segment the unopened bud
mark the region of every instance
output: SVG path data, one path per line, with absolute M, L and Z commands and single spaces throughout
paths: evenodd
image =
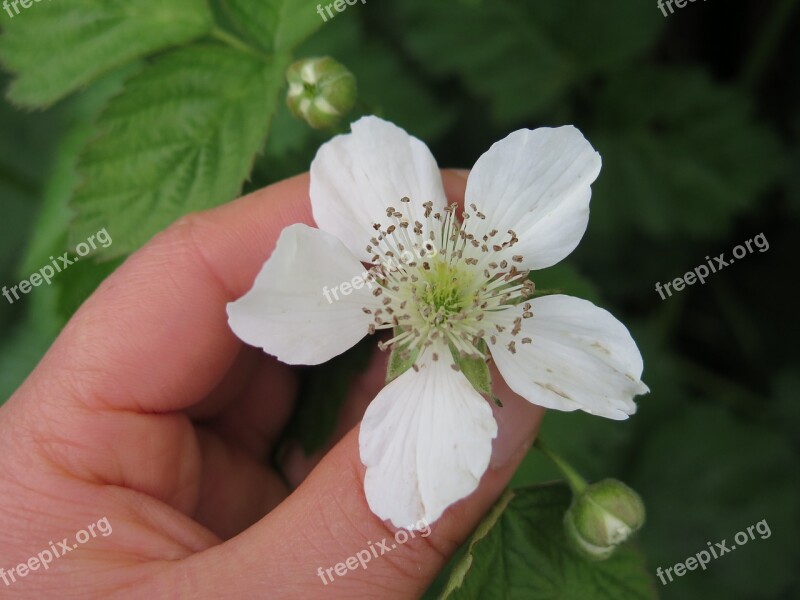
M 355 76 L 340 63 L 329 57 L 301 59 L 294 63 L 287 69 L 286 76 L 289 86 L 287 97 L 287 104 L 296 117 L 305 121 L 312 127 L 318 129 L 328 128 L 337 124 L 340 118 L 352 109 L 356 101 L 357 93 Z
M 577 550 L 586 557 L 596 560 L 602 560 L 610 557 L 616 547 L 628 539 L 645 523 L 645 507 L 638 494 L 620 481 L 612 479 L 606 479 L 599 482 L 589 485 L 575 496 L 565 516 L 567 535 Z

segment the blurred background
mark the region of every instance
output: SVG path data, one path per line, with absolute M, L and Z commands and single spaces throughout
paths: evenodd
M 650 516 L 639 538 L 652 569 L 670 566 L 765 519 L 772 533 L 658 589 L 662 597 L 686 600 L 714 598 L 759 600 L 800 598 L 800 467 L 800 350 L 797 311 L 797 235 L 800 217 L 800 16 L 794 0 L 753 2 L 713 0 L 691 3 L 665 17 L 654 0 L 531 2 L 527 0 L 403 0 L 393 3 L 367 0 L 330 19 L 293 54 L 299 57 L 330 54 L 357 76 L 361 113 L 373 112 L 396 123 L 430 144 L 441 166 L 469 167 L 491 144 L 517 128 L 576 124 L 602 155 L 604 167 L 594 189 L 589 230 L 577 251 L 563 264 L 534 276 L 538 288 L 557 288 L 604 306 L 629 326 L 642 351 L 651 394 L 640 399 L 638 415 L 620 424 L 580 414 L 548 413 L 541 436 L 591 480 L 614 475 L 641 492 Z M 32 112 L 0 102 L 0 285 L 13 285 L 48 262 L 44 248 L 67 248 L 68 202 L 76 182 L 74 159 L 90 138 L 98 112 L 129 75 L 124 69 L 45 110 Z M 71 313 L 120 259 L 77 265 L 12 305 L 0 297 L 0 399 L 5 400 L 29 373 Z M 306 170 L 318 146 L 334 133 L 313 131 L 281 106 L 273 120 L 266 146 L 256 159 L 246 192 Z M 654 285 L 672 280 L 763 232 L 770 249 L 753 253 L 697 284 L 662 300 Z M 530 483 L 559 477 L 545 461 L 532 453 L 518 473 L 516 483 Z M 12 78 L 6 73 L 0 81 L 5 89 Z

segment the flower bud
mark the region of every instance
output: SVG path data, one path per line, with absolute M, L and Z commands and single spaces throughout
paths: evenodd
M 355 103 L 357 94 L 355 77 L 342 65 L 330 57 L 323 57 L 298 60 L 287 69 L 286 76 L 289 86 L 287 97 L 287 105 L 296 117 L 305 121 L 312 127 L 316 129 L 328 128 L 336 125 L 342 116 L 352 109 Z
M 573 498 L 572 503 L 565 516 L 566 535 L 580 553 L 590 559 L 601 560 L 610 557 L 616 546 L 624 542 L 645 523 L 645 510 L 643 502 L 636 492 L 618 480 L 606 479 L 599 482 L 589 485 Z

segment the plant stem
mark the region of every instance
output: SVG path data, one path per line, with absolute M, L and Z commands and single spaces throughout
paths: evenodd
M 540 438 L 537 438 L 533 445 L 552 462 L 561 472 L 564 476 L 573 492 L 576 495 L 580 494 L 588 485 L 586 481 L 563 459 L 553 452 L 542 442 Z
M 740 82 L 743 87 L 751 89 L 757 85 L 765 67 L 778 45 L 787 27 L 791 21 L 792 12 L 796 6 L 795 0 L 779 0 L 772 11 L 760 32 L 748 59 L 743 69 Z

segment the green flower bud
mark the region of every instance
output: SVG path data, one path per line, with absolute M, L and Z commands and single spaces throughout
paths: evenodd
M 289 86 L 287 97 L 287 105 L 296 117 L 305 121 L 314 129 L 324 129 L 336 125 L 341 117 L 352 109 L 356 101 L 357 93 L 355 76 L 342 65 L 330 57 L 323 57 L 298 60 L 287 69 L 286 76 Z
M 565 516 L 565 524 L 568 537 L 578 552 L 590 559 L 601 560 L 610 557 L 616 546 L 624 542 L 645 523 L 645 507 L 639 495 L 633 490 L 618 480 L 606 479 L 590 485 L 574 496 L 572 503 Z

